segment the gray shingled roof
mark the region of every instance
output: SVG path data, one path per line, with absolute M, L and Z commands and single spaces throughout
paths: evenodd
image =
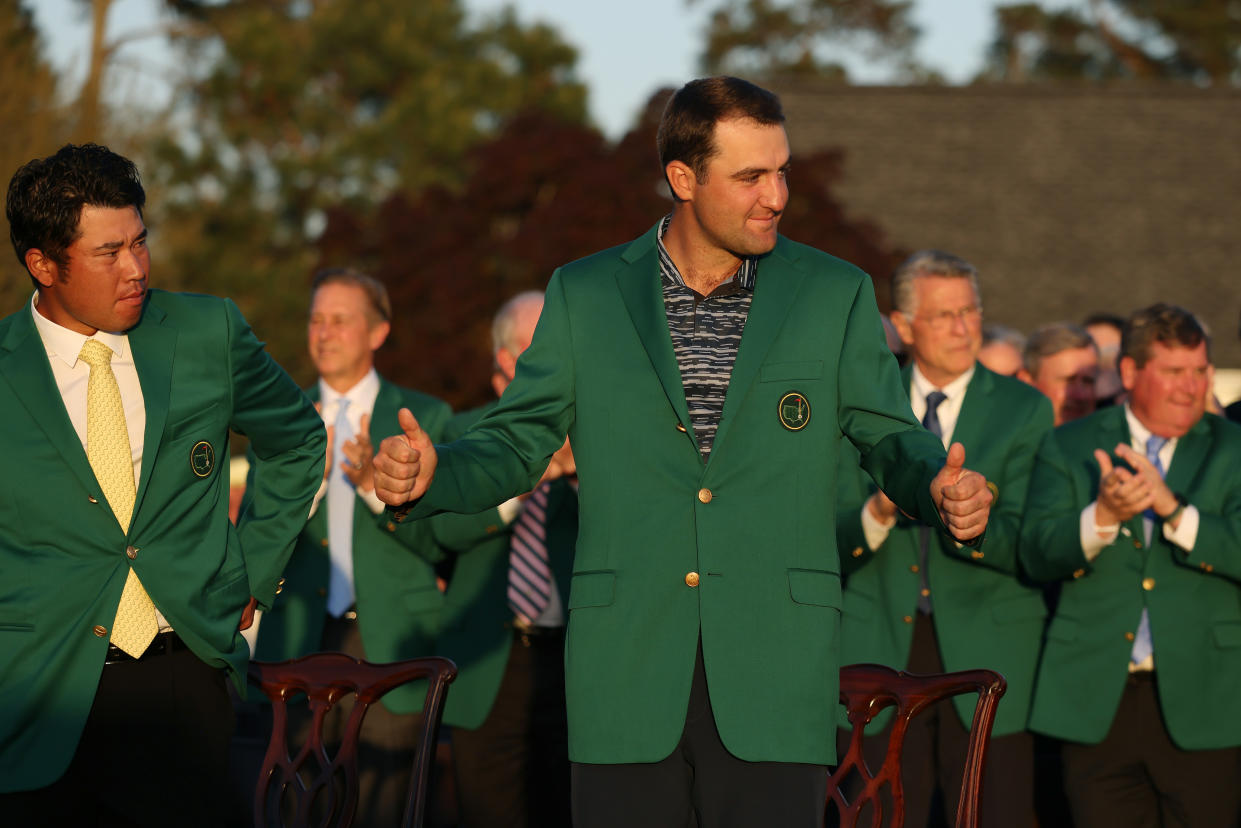
M 1213 328 L 1216 363 L 1241 367 L 1238 320 L 1241 309 L 1241 91 L 1154 84 L 1110 87 L 1066 85 L 939 87 L 857 87 L 811 83 L 771 83 L 784 102 L 794 154 L 821 147 L 843 147 L 845 178 L 836 191 L 851 215 L 877 221 L 894 244 L 910 249 L 935 246 L 966 257 L 980 269 L 987 320 L 1029 331 L 1043 323 L 1063 319 L 1075 321 L 1098 309 L 1122 314 L 1159 300 L 1177 303 L 1200 315 Z

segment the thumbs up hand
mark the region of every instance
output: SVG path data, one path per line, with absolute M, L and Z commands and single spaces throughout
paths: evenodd
M 931 496 L 945 525 L 958 541 L 965 542 L 978 537 L 985 530 L 994 496 L 983 475 L 965 468 L 965 449 L 961 443 L 953 443 L 949 449 L 947 462 L 940 470 L 931 483 Z
M 380 500 L 391 506 L 399 506 L 422 497 L 433 479 L 437 463 L 437 456 L 434 446 L 409 409 L 403 407 L 398 413 L 398 421 L 403 434 L 394 435 L 383 440 L 373 461 L 375 491 Z

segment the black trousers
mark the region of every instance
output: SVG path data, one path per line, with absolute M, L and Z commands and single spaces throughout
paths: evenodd
M 773 762 L 746 762 L 731 755 L 724 746 L 715 725 L 699 643 L 686 721 L 681 739 L 670 756 L 656 763 L 611 765 L 572 763 L 573 824 L 577 828 L 746 828 L 765 826 L 820 828 L 823 824 L 827 786 L 827 766 Z
M 1131 674 L 1106 739 L 1096 745 L 1064 743 L 1062 753 L 1066 791 L 1076 828 L 1235 828 L 1241 824 L 1241 748 L 1189 751 L 1178 748 L 1169 738 L 1159 705 L 1156 673 Z M 1203 715 L 1236 715 L 1231 711 L 1204 711 Z
M 233 725 L 233 712 L 222 671 L 207 665 L 186 649 L 105 666 L 76 752 L 65 774 L 50 786 L 34 791 L 0 795 L 0 813 L 4 822 L 16 826 L 73 826 L 77 828 L 166 828 L 173 825 L 217 828 L 229 821 L 227 787 L 227 753 Z
M 570 824 L 570 779 L 566 721 L 563 629 L 532 634 L 515 632 L 506 668 L 492 708 L 479 729 L 452 728 L 452 740 L 461 828 L 568 828 Z
M 905 825 L 911 828 L 954 824 L 968 746 L 969 732 L 961 722 L 951 702 L 945 699 L 912 719 L 907 733 L 902 762 L 905 799 Z M 991 738 L 984 768 L 984 779 L 980 824 L 986 828 L 1024 828 L 1034 824 L 1033 780 L 1034 776 L 1034 748 L 1031 734 L 1024 732 Z M 944 669 L 931 616 L 917 613 L 907 672 L 918 674 L 943 673 Z M 863 739 L 863 754 L 869 766 L 876 769 L 882 764 L 890 731 L 890 727 Z M 848 734 L 842 731 L 838 743 L 842 751 L 848 747 Z

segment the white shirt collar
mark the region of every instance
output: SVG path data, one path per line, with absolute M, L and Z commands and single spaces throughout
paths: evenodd
M 351 388 L 341 394 L 333 389 L 321 378 L 319 380 L 320 399 L 325 413 L 330 406 L 335 406 L 341 398 L 348 398 L 352 410 L 364 412 L 369 412 L 373 407 L 379 391 L 380 383 L 378 375 L 373 366 L 364 377 Z
M 933 391 L 938 390 L 945 394 L 948 400 L 955 402 L 962 399 L 968 386 L 975 372 L 976 365 L 971 365 L 969 369 L 958 377 L 943 387 L 934 386 L 923 374 L 915 362 L 912 372 L 912 393 L 922 399 L 924 406 L 927 395 Z
M 32 297 L 29 308 L 37 331 L 43 343 L 48 356 L 58 358 L 70 368 L 75 367 L 83 345 L 89 339 L 96 339 L 109 347 L 114 353 L 113 363 L 132 361 L 132 357 L 129 353 L 127 334 L 108 332 L 100 330 L 89 336 L 68 329 L 52 321 L 36 310 L 38 295 L 37 290 Z
M 1125 415 L 1129 430 L 1132 448 L 1142 454 L 1146 455 L 1146 447 L 1152 433 L 1139 419 L 1127 401 L 1124 405 Z M 1170 460 L 1179 438 L 1169 438 L 1158 454 L 1166 470 L 1170 464 Z

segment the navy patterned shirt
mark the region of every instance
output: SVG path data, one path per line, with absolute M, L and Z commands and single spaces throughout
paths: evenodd
M 659 254 L 663 299 L 672 342 L 682 380 L 686 401 L 703 461 L 708 460 L 723 409 L 728 386 L 750 307 L 756 280 L 758 257 L 745 258 L 735 274 L 705 297 L 688 287 L 665 248 L 662 240 L 672 216 L 666 216 L 660 226 L 657 245 Z

